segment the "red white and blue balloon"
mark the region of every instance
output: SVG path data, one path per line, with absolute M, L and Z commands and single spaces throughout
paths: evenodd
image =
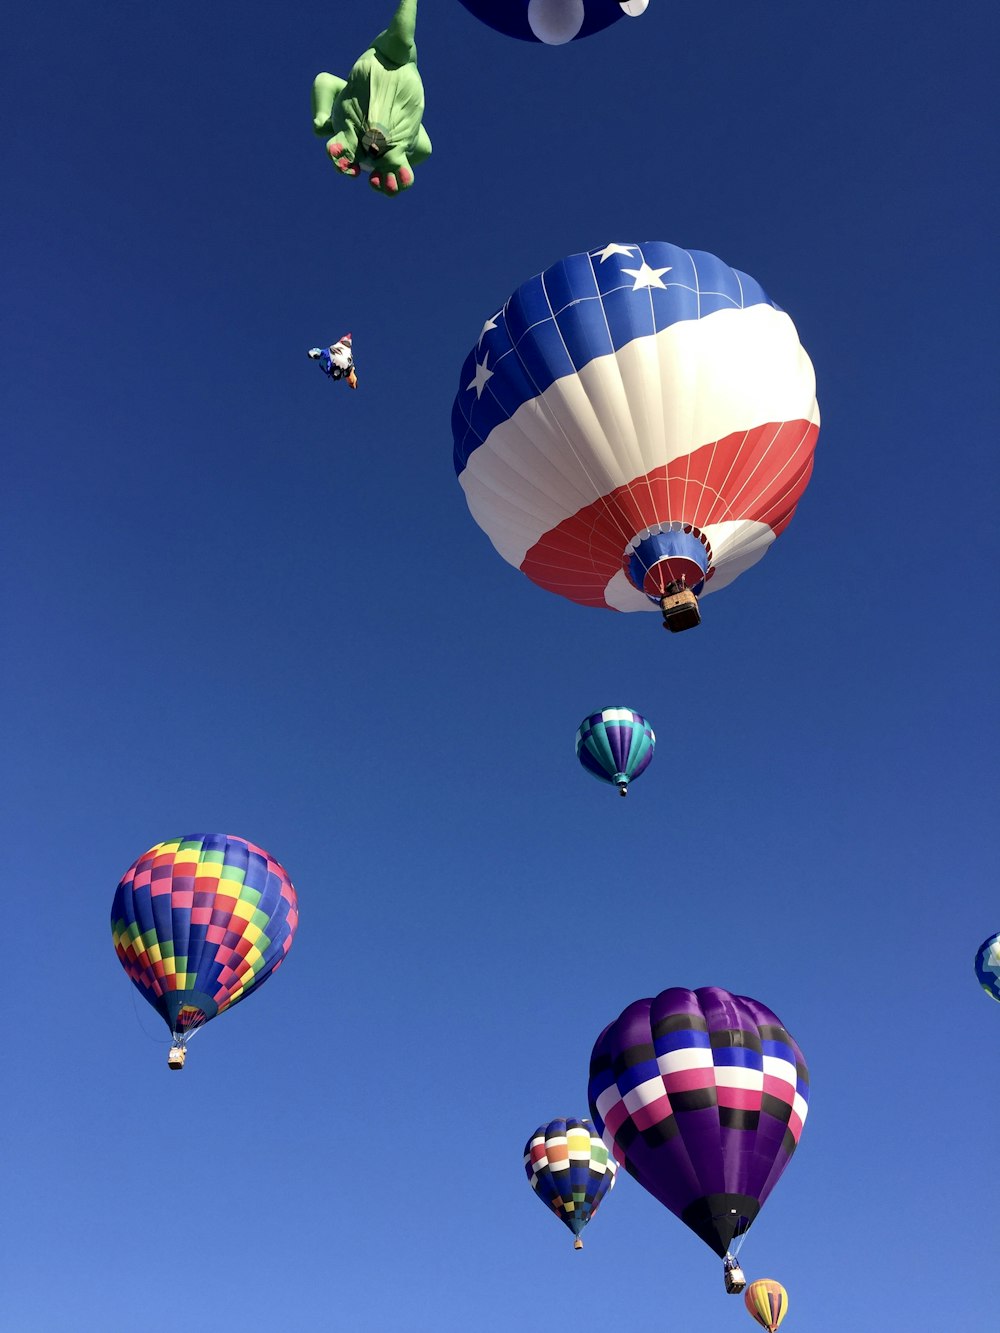
M 562 44 L 601 31 L 624 16 L 636 17 L 646 11 L 648 0 L 460 0 L 465 8 L 487 25 L 508 36 L 555 45 Z
M 791 320 L 751 278 L 710 255 L 661 242 L 615 243 L 569 257 L 524 283 L 486 323 L 464 364 L 453 409 L 454 464 L 472 514 L 502 556 L 537 584 L 580 604 L 623 611 L 655 611 L 658 599 L 680 584 L 698 593 L 719 590 L 761 559 L 790 521 L 811 475 L 819 422 L 814 370 Z

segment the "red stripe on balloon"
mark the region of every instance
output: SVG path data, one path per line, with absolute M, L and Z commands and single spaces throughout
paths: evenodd
M 604 595 L 609 582 L 622 567 L 625 547 L 639 533 L 658 524 L 678 522 L 700 528 L 720 522 L 750 520 L 768 525 L 777 537 L 789 523 L 811 475 L 818 426 L 805 420 L 781 423 L 770 423 L 716 441 L 611 491 L 550 530 L 527 553 L 519 568 L 536 584 L 586 606 L 607 607 Z

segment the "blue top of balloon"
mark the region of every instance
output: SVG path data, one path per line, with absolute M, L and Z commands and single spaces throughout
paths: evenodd
M 460 0 L 466 9 L 483 22 L 507 36 L 554 45 L 561 44 L 599 32 L 627 14 L 635 15 L 645 10 L 646 0 L 585 0 Z

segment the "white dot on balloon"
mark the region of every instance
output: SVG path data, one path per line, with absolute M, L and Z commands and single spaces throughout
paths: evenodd
M 528 11 L 528 21 L 532 31 L 539 40 L 547 44 L 562 44 L 571 40 L 579 33 L 585 17 L 584 0 L 529 0 Z

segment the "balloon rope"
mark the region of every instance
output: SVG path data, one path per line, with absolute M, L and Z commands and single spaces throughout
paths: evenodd
M 144 1035 L 152 1042 L 156 1044 L 173 1044 L 160 1037 L 157 1037 L 147 1030 L 141 1020 L 135 998 L 136 990 L 134 986 L 130 984 L 129 988 L 133 1005 L 133 1010 L 137 1024 Z

